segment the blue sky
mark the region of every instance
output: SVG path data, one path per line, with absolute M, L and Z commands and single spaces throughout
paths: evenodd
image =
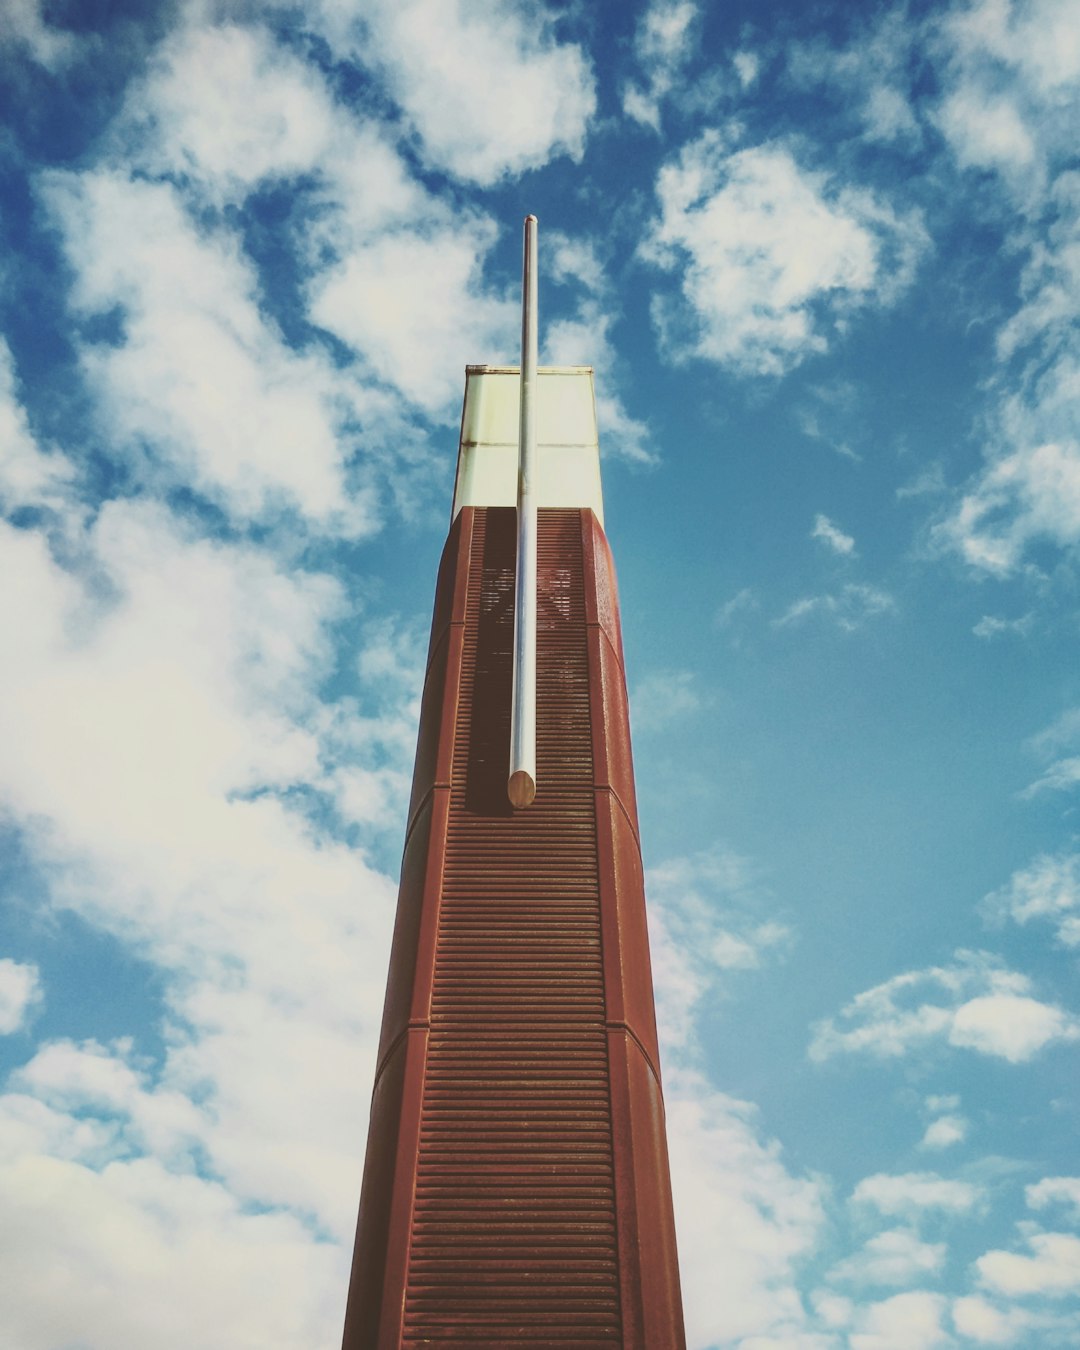
M 1080 1344 L 1080 993 L 1080 712 L 1079 171 L 1080 13 L 1075 0 L 938 4 L 468 4 L 461 0 L 5 2 L 0 13 L 0 741 L 0 1341 L 14 1350 L 313 1350 L 340 1336 L 432 588 L 448 512 L 465 364 L 516 358 L 521 216 L 540 215 L 542 357 L 597 367 L 608 528 L 620 573 L 688 1331 L 697 1350 L 884 1350 Z

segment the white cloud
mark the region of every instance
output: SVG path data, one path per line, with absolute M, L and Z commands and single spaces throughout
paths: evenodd
M 748 861 L 729 851 L 716 848 L 687 857 L 668 860 L 647 870 L 648 913 L 657 1019 L 665 1055 L 685 1055 L 695 1049 L 695 1022 L 700 1002 L 715 984 L 719 971 L 757 968 L 771 951 L 784 949 L 791 940 L 790 928 L 774 920 L 762 920 L 757 916 L 766 896 Z
M 830 620 L 845 632 L 855 632 L 866 620 L 894 611 L 896 607 L 893 597 L 879 588 L 865 583 L 846 583 L 839 592 L 806 597 L 795 602 L 773 622 L 773 627 L 781 627 L 804 621 L 812 616 L 822 616 Z
M 35 1350 L 87 1344 L 87 1334 L 112 1350 L 132 1350 L 151 1344 L 163 1350 L 236 1350 L 240 1347 L 292 1350 L 331 1343 L 340 1326 L 347 1269 L 346 1253 L 333 1243 L 319 1242 L 296 1216 L 250 1210 L 222 1185 L 193 1174 L 171 1171 L 154 1158 L 138 1156 L 99 1160 L 87 1122 L 73 1113 L 48 1111 L 30 1098 L 10 1093 L 0 1099 L 0 1200 L 6 1220 L 0 1227 L 0 1256 L 5 1274 L 5 1295 L 0 1311 L 0 1339 L 6 1345 Z
M 923 1150 L 941 1150 L 963 1141 L 967 1137 L 968 1123 L 964 1117 L 957 1115 L 945 1115 L 933 1120 L 927 1127 L 919 1146 Z
M 953 965 L 903 973 L 858 995 L 835 1017 L 816 1024 L 809 1051 L 812 1060 L 822 1061 L 840 1053 L 864 1052 L 880 1058 L 898 1057 L 936 1042 L 966 1048 L 1013 1063 L 1028 1061 L 1048 1045 L 1080 1039 L 1080 1021 L 1061 1008 L 1038 1001 L 1030 995 L 1031 982 L 987 953 L 960 951 Z
M 1039 855 L 1026 867 L 1014 873 L 1005 887 L 986 896 L 982 904 L 990 914 L 997 917 L 1009 917 L 1021 925 L 1033 920 L 1047 921 L 1054 927 L 1058 941 L 1067 946 L 1080 946 L 1080 854 L 1063 853 L 1059 855 Z
M 119 309 L 123 316 L 123 339 L 84 345 L 81 356 L 111 435 L 146 475 L 153 475 L 164 458 L 171 473 L 239 514 L 250 518 L 290 502 L 316 521 L 360 533 L 373 527 L 369 502 L 347 493 L 338 428 L 347 408 L 343 390 L 329 361 L 321 353 L 296 354 L 259 311 L 256 276 L 229 232 L 199 233 L 171 186 L 132 180 L 121 174 L 99 171 L 81 174 L 53 173 L 45 179 L 44 195 L 61 230 L 77 277 L 72 300 L 81 314 L 98 315 Z
M 35 61 L 50 70 L 60 69 L 77 54 L 79 44 L 76 35 L 47 23 L 43 13 L 46 7 L 45 0 L 5 0 L 0 10 L 0 50 L 5 46 L 21 47 L 28 51 Z
M 935 1210 L 949 1214 L 969 1213 L 981 1200 L 983 1196 L 981 1188 L 971 1183 L 942 1177 L 935 1173 L 925 1172 L 896 1175 L 880 1173 L 867 1177 L 858 1183 L 852 1197 L 854 1203 L 871 1206 L 886 1215 L 914 1217 L 927 1210 Z
M 58 451 L 47 453 L 40 448 L 31 431 L 25 410 L 19 399 L 18 383 L 12 354 L 5 340 L 0 335 L 0 504 L 9 511 L 28 506 L 57 508 L 65 503 L 74 471 L 70 461 Z
M 820 540 L 826 546 L 842 556 L 852 556 L 855 552 L 855 541 L 853 537 L 846 534 L 840 529 L 825 515 L 818 513 L 815 517 L 814 526 L 811 532 L 811 538 Z
M 1001 1345 L 1013 1345 L 1019 1336 L 1031 1331 L 1037 1331 L 1046 1326 L 1046 1318 L 1034 1316 L 1026 1309 L 1019 1307 L 1000 1307 L 977 1295 L 955 1299 L 952 1308 L 952 1317 L 955 1328 L 963 1336 L 980 1344 Z
M 469 5 L 466 0 L 372 0 L 356 27 L 337 26 L 338 47 L 379 68 L 418 136 L 425 160 L 457 177 L 486 186 L 539 167 L 561 154 L 580 161 L 596 103 L 595 82 L 590 62 L 580 46 L 555 39 L 551 15 L 544 9 L 513 4 L 490 10 Z
M 811 1252 L 824 1224 L 822 1183 L 793 1176 L 784 1166 L 778 1144 L 759 1138 L 753 1107 L 711 1090 L 698 1075 L 668 1067 L 665 1084 L 666 1113 L 688 1343 L 698 1347 L 737 1343 L 748 1346 L 822 1346 L 822 1342 L 807 1336 L 806 1317 L 794 1282 L 797 1263 Z
M 1060 1176 L 1046 1178 L 1025 1188 L 1025 1200 L 1030 1208 L 1040 1210 L 1056 1205 L 1063 1205 L 1070 1216 L 1080 1221 L 1080 1177 Z
M 36 965 L 28 962 L 18 962 L 8 958 L 0 958 L 0 1035 L 10 1035 L 23 1027 L 35 1005 L 41 1001 L 40 973 Z
M 828 1280 L 861 1285 L 881 1285 L 890 1286 L 907 1285 L 940 1272 L 947 1251 L 943 1243 L 925 1243 L 911 1229 L 900 1228 L 883 1231 L 871 1237 L 861 1249 L 832 1268 L 828 1274 Z
M 0 597 L 0 634 L 8 637 L 0 664 L 0 733 L 7 747 L 0 775 L 0 804 L 25 829 L 27 846 L 47 871 L 55 900 L 122 939 L 159 967 L 165 989 L 168 1051 L 152 1090 L 199 1102 L 198 1140 L 203 1158 L 240 1200 L 316 1216 L 321 1229 L 346 1242 L 355 1219 L 358 1161 L 382 997 L 394 887 L 388 879 L 302 814 L 311 794 L 333 805 L 336 770 L 351 763 L 354 747 L 338 738 L 337 712 L 312 695 L 330 662 L 329 625 L 345 613 L 340 591 L 325 577 L 279 568 L 255 547 L 201 541 L 160 508 L 134 502 L 106 505 L 83 545 L 93 586 L 53 563 L 38 533 L 0 530 L 0 566 L 10 583 Z M 99 1055 L 67 1050 L 60 1065 L 69 1078 L 103 1073 Z M 28 1082 L 58 1071 L 56 1054 L 40 1062 Z
M 636 685 L 630 697 L 634 734 L 656 731 L 699 710 L 703 703 L 697 688 L 694 673 L 686 670 L 664 670 L 653 672 L 643 677 Z
M 227 27 L 184 27 L 175 32 L 155 53 L 146 76 L 128 88 L 124 109 L 110 135 L 146 169 L 196 186 L 215 203 L 239 202 L 260 183 L 305 175 L 326 162 L 343 140 L 348 121 L 336 108 L 317 71 L 274 42 L 264 29 Z
M 1044 539 L 1064 549 L 1080 545 L 1080 442 L 1051 442 L 1012 450 L 990 463 L 963 497 L 958 508 L 939 534 L 957 547 L 968 564 L 1001 577 L 1015 571 L 1030 543 Z
M 996 1250 L 985 1253 L 974 1263 L 979 1281 L 990 1290 L 1010 1297 L 1020 1297 L 1032 1295 L 1063 1296 L 1080 1292 L 1080 1237 L 1070 1234 L 1035 1231 L 1026 1232 L 1025 1240 L 1030 1254 Z
M 629 415 L 617 391 L 617 359 L 615 346 L 610 337 L 616 316 L 602 304 L 599 298 L 588 297 L 580 302 L 573 317 L 559 319 L 545 326 L 543 348 L 545 359 L 553 364 L 585 364 L 593 366 L 596 374 L 596 409 L 602 451 L 606 457 L 625 459 L 640 466 L 652 466 L 659 463 L 660 455 L 650 446 L 650 430 L 646 423 Z
M 973 635 L 985 640 L 989 640 L 1009 634 L 1015 634 L 1025 637 L 1031 630 L 1035 617 L 1032 611 L 1018 618 L 1009 620 L 998 616 L 984 615 L 972 628 Z
M 444 418 L 459 410 L 465 361 L 503 363 L 516 352 L 520 311 L 514 299 L 485 292 L 481 279 L 483 258 L 494 242 L 495 232 L 487 221 L 475 219 L 419 232 L 387 234 L 352 249 L 341 263 L 311 284 L 311 318 L 356 349 L 383 381 L 398 388 L 410 401 L 430 416 Z
M 735 53 L 731 58 L 741 85 L 744 89 L 749 88 L 756 80 L 761 70 L 761 57 L 756 53 L 749 50 L 743 50 Z
M 624 112 L 634 120 L 660 132 L 662 102 L 677 84 L 683 64 L 691 53 L 694 26 L 698 16 L 697 5 L 690 0 L 651 0 L 650 5 L 639 18 L 634 38 L 634 49 L 643 82 L 632 82 L 623 89 L 622 99 Z
M 1029 206 L 1042 189 L 1059 158 L 1071 153 L 1080 88 L 1080 47 L 1076 35 L 1075 11 L 1069 0 L 1034 0 L 1022 5 L 1009 5 L 1000 0 L 978 0 L 972 4 L 955 7 L 940 20 L 938 49 L 943 96 L 937 114 L 938 123 L 961 167 L 996 171 L 1019 202 Z
M 790 149 L 780 143 L 737 149 L 718 131 L 708 131 L 661 169 L 657 185 L 660 214 L 642 248 L 643 257 L 680 275 L 682 301 L 657 294 L 652 311 L 668 351 L 677 359 L 698 355 L 745 374 L 779 375 L 828 348 L 829 337 L 842 331 L 849 316 L 864 306 L 889 304 L 910 284 L 927 240 L 917 216 L 900 217 L 866 190 L 835 186 L 825 175 L 800 167 Z
M 952 1339 L 941 1323 L 948 1303 L 943 1296 L 925 1291 L 908 1291 L 861 1309 L 849 1339 L 850 1350 L 926 1350 L 950 1344 Z

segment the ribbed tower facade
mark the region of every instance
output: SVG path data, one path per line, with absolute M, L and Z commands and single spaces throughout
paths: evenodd
M 516 509 L 513 504 L 517 370 L 472 366 L 467 377 L 454 514 L 438 578 L 343 1348 L 614 1346 L 667 1350 L 684 1344 L 616 583 L 602 520 L 591 369 L 540 370 L 537 539 L 535 800 L 522 810 L 506 796 L 514 642 Z

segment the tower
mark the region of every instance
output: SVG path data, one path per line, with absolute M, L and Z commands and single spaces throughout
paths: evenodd
M 535 218 L 526 229 L 522 367 L 468 367 L 452 521 L 439 572 L 342 1350 L 388 1350 L 400 1346 L 619 1346 L 635 1350 L 673 1350 L 684 1343 L 615 574 L 604 530 L 592 369 L 536 366 Z

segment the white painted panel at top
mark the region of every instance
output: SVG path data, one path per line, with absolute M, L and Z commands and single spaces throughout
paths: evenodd
M 535 498 L 539 507 L 590 507 L 603 525 L 603 509 L 592 367 L 539 367 L 538 372 L 537 443 L 538 476 Z M 463 506 L 516 506 L 517 496 L 519 405 L 519 372 L 517 367 L 472 366 L 466 368 L 466 383 L 453 510 L 454 517 Z

